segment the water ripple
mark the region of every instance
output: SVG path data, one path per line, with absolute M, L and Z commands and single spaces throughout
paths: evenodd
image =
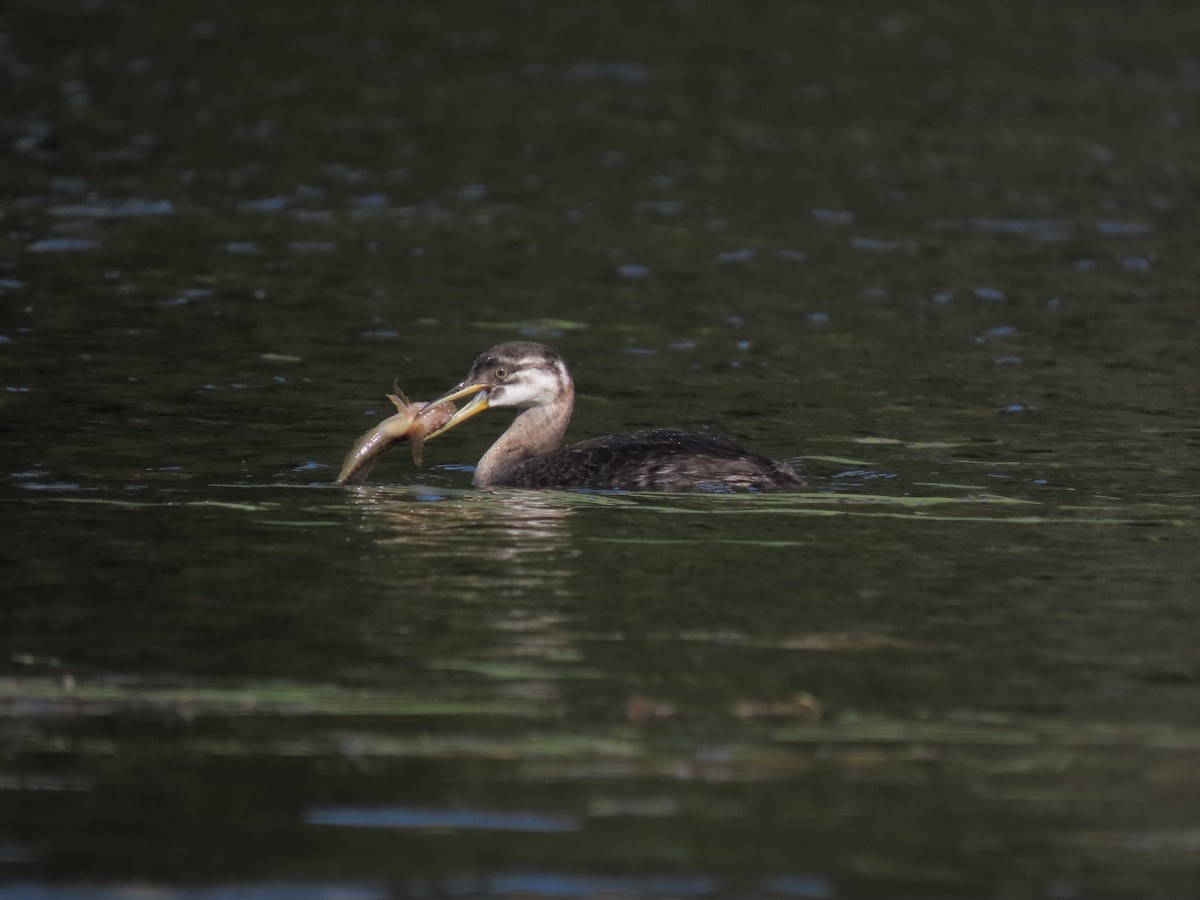
M 473 809 L 444 809 L 401 807 L 368 808 L 360 807 L 330 807 L 310 810 L 304 817 L 307 824 L 358 827 L 413 829 L 435 828 L 532 832 L 568 832 L 581 830 L 581 823 L 573 817 L 514 812 L 501 812 Z

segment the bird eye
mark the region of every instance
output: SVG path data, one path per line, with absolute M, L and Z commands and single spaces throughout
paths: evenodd
M 503 380 L 507 377 L 508 373 L 505 367 L 498 367 L 495 371 L 494 375 L 497 380 Z

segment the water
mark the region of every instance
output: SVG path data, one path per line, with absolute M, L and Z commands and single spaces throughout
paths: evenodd
M 0 186 L 0 559 L 0 897 L 342 897 L 431 896 L 1193 896 L 1200 892 L 1197 498 L 1198 401 L 1193 119 L 1200 13 L 1154 4 L 1133 17 L 1101 8 L 755 4 L 450 8 L 438 4 L 194 5 L 175 11 L 114 2 L 65 9 L 31 2 L 0 25 L 0 60 L 8 80 Z M 389 413 L 392 383 L 419 399 L 453 385 L 484 346 L 520 335 L 550 342 L 569 358 L 580 391 L 573 438 L 657 424 L 711 429 L 804 467 L 819 490 L 798 496 L 666 496 L 472 491 L 469 470 L 507 418 L 495 411 L 430 444 L 420 471 L 402 448 L 380 459 L 367 486 L 329 485 L 354 437 Z

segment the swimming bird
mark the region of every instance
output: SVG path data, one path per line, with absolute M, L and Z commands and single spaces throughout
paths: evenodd
M 477 357 L 464 380 L 428 405 L 428 409 L 469 396 L 473 399 L 426 435 L 428 442 L 489 408 L 514 408 L 519 411 L 514 421 L 478 462 L 473 481 L 476 486 L 647 491 L 795 491 L 807 489 L 807 483 L 791 466 L 743 448 L 725 438 L 664 427 L 605 436 L 559 447 L 574 408 L 574 383 L 562 357 L 546 345 L 530 341 L 512 341 L 492 347 Z

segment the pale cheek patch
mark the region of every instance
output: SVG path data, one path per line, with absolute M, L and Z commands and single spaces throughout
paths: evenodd
M 505 390 L 504 399 L 505 405 L 541 405 L 552 401 L 562 389 L 561 376 L 566 373 L 561 364 L 550 365 L 534 364 L 526 364 L 519 370 L 519 374 L 504 385 Z

